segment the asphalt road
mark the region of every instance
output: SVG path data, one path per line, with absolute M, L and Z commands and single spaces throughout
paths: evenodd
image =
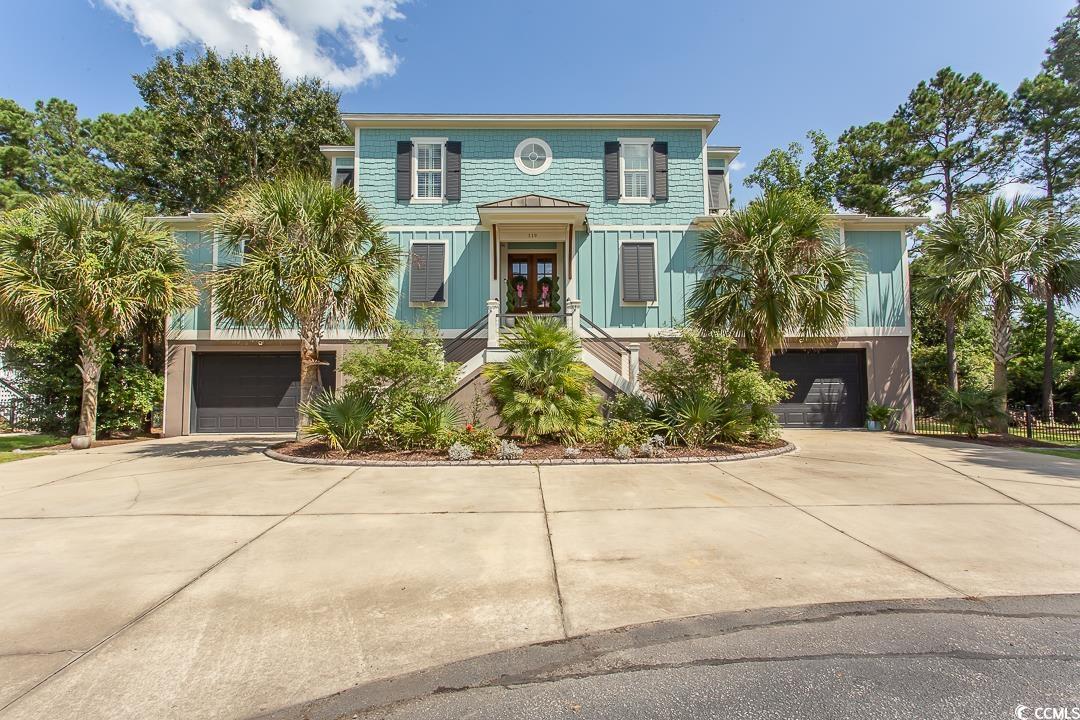
M 1080 720 L 1080 594 L 962 600 L 953 599 L 820 605 L 720 614 L 640 626 L 517 649 L 362 686 L 325 699 L 269 715 L 273 718 L 345 718 L 399 720 L 474 719 L 751 719 L 916 718 L 922 720 L 1015 718 Z

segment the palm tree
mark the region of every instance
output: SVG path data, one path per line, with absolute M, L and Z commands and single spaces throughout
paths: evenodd
M 43 198 L 0 219 L 0 313 L 6 324 L 34 334 L 49 334 L 73 328 L 80 345 L 79 369 L 83 381 L 78 433 L 94 440 L 96 433 L 98 387 L 105 354 L 116 337 L 132 330 L 142 318 L 174 312 L 196 304 L 199 298 L 180 250 L 168 228 L 145 219 L 131 205 L 65 196 Z
M 1058 233 L 1056 238 L 1050 238 L 1043 271 L 1032 275 L 1029 280 L 1031 293 L 1045 305 L 1046 332 L 1042 386 L 1042 413 L 1045 420 L 1052 423 L 1054 416 L 1054 399 L 1053 394 L 1056 310 L 1057 303 L 1080 302 L 1080 244 L 1068 242 L 1070 237 L 1075 237 L 1077 233 L 1075 225 L 1066 221 L 1066 227 Z M 1057 222 L 1052 215 L 1051 222 Z
M 389 325 L 395 292 L 391 279 L 400 262 L 399 254 L 359 198 L 347 187 L 335 188 L 322 177 L 297 175 L 278 180 L 257 182 L 240 190 L 224 204 L 214 228 L 240 262 L 221 267 L 209 277 L 216 317 L 223 325 L 257 328 L 279 337 L 288 331 L 300 334 L 300 401 L 302 408 L 321 392 L 319 344 L 326 329 L 348 322 L 357 331 L 377 331 Z M 301 412 L 297 437 L 306 421 Z
M 943 321 L 945 326 L 946 368 L 949 388 L 955 392 L 959 390 L 959 382 L 956 349 L 957 325 L 969 317 L 971 313 L 977 306 L 980 299 L 979 295 L 970 291 L 962 292 L 957 286 L 956 280 L 933 258 L 922 254 L 911 266 L 911 279 L 914 302 L 920 306 L 936 313 Z
M 842 335 L 854 313 L 853 294 L 862 276 L 855 251 L 845 247 L 829 220 L 828 209 L 793 191 L 770 191 L 744 208 L 718 218 L 701 236 L 696 259 L 703 273 L 691 296 L 691 317 L 707 330 L 723 330 L 743 340 L 764 372 L 770 370 L 772 350 L 784 346 L 785 335 L 796 334 L 809 339 Z
M 986 197 L 964 203 L 958 215 L 936 219 L 923 243 L 923 252 L 953 278 L 957 292 L 987 297 L 992 317 L 992 348 L 994 360 L 994 388 L 1001 416 L 996 423 L 998 432 L 1008 436 L 1008 425 L 1004 413 L 1007 408 L 1007 365 L 1009 360 L 1012 312 L 1020 300 L 1028 296 L 1028 288 L 1033 278 L 1042 277 L 1067 247 L 1075 247 L 1075 228 L 1069 224 L 1048 222 L 1047 206 L 1044 201 L 1019 198 L 1009 201 L 999 196 L 992 198 Z

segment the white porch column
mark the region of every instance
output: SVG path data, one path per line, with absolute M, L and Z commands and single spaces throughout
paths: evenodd
M 490 299 L 486 301 L 487 313 L 487 347 L 492 348 L 499 347 L 499 322 L 498 315 L 500 304 L 499 299 Z
M 581 301 L 577 299 L 567 299 L 566 304 L 567 320 L 568 326 L 575 337 L 580 337 L 581 333 L 580 311 L 581 305 Z
M 638 389 L 638 381 L 640 362 L 640 343 L 628 343 L 629 352 L 628 357 L 627 379 L 632 389 L 636 392 Z

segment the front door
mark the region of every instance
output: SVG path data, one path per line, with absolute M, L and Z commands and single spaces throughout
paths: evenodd
M 507 309 L 510 313 L 545 313 L 560 312 L 561 306 L 556 269 L 556 256 L 552 253 L 513 253 L 508 256 Z

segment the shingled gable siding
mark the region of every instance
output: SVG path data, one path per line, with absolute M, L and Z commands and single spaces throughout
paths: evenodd
M 623 129 L 451 129 L 435 127 L 409 130 L 367 129 L 360 130 L 359 169 L 360 193 L 382 223 L 389 226 L 432 225 L 475 225 L 478 221 L 475 205 L 529 193 L 536 193 L 590 204 L 589 221 L 596 225 L 687 225 L 705 209 L 701 130 Z M 395 169 L 398 143 L 410 137 L 448 137 L 462 144 L 460 202 L 426 205 L 400 203 L 395 200 Z M 630 205 L 604 200 L 603 164 L 604 144 L 622 137 L 652 137 L 668 145 L 668 202 Z M 553 165 L 541 175 L 529 176 L 519 171 L 512 157 L 519 141 L 529 137 L 540 137 L 552 146 Z

